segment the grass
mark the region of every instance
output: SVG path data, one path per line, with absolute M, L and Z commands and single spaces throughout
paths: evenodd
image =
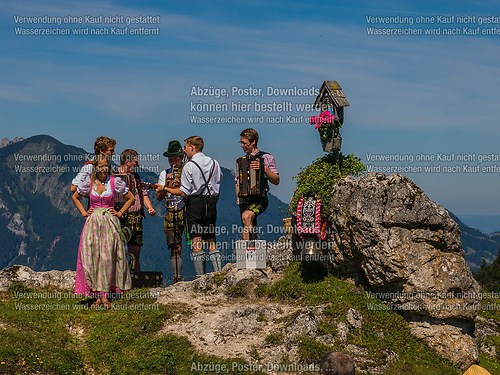
M 160 334 L 162 327 L 177 314 L 189 315 L 190 311 L 183 305 L 155 305 L 156 299 L 145 290 L 135 290 L 124 298 L 113 302 L 113 311 L 93 311 L 70 293 L 48 288 L 33 290 L 22 284 L 13 284 L 8 292 L 0 293 L 0 374 L 87 374 L 93 371 L 97 374 L 190 374 L 219 373 L 240 374 L 259 373 L 254 367 L 240 358 L 224 359 L 199 353 L 186 338 L 170 334 Z M 383 373 L 387 375 L 406 374 L 459 374 L 453 365 L 411 334 L 406 322 L 399 314 L 385 309 L 385 305 L 372 297 L 362 289 L 331 275 L 323 268 L 304 263 L 291 263 L 285 271 L 281 279 L 271 284 L 257 285 L 255 293 L 258 297 L 303 306 L 325 305 L 324 318 L 316 327 L 320 335 L 337 334 L 339 320 L 344 320 L 349 307 L 355 309 L 363 316 L 361 329 L 350 328 L 347 334 L 347 342 L 366 351 L 366 359 L 376 366 L 383 365 L 386 351 L 395 352 L 398 359 L 388 365 Z M 344 347 L 326 345 L 313 337 L 301 336 L 296 341 L 300 362 L 308 364 L 316 363 L 326 350 L 344 350 Z M 497 359 L 481 353 L 480 364 L 493 374 L 500 374 L 500 363 Z M 282 332 L 272 332 L 263 340 L 266 347 L 281 345 L 287 340 Z M 230 291 L 229 296 L 235 298 L 248 298 L 248 286 L 243 283 Z M 482 317 L 500 320 L 498 309 L 485 308 L 479 312 Z M 483 305 L 500 306 L 500 300 L 488 297 L 483 300 Z M 491 336 L 487 338 L 487 343 L 500 349 L 500 339 Z M 279 320 L 285 325 L 291 324 L 298 312 Z M 254 360 L 260 357 L 257 347 L 251 353 Z M 216 281 L 222 282 L 222 274 Z M 265 321 L 267 317 L 263 316 L 259 320 Z
M 480 366 L 481 366 L 486 369 L 492 374 L 490 375 L 500 375 L 500 365 L 497 359 L 491 357 L 486 354 L 482 353 L 481 353 L 479 357 L 480 361 Z
M 178 313 L 190 314 L 184 306 L 155 304 L 155 296 L 150 296 L 146 290 L 135 290 L 124 298 L 112 302 L 115 308 L 110 311 L 92 311 L 71 293 L 48 288 L 33 290 L 21 284 L 14 284 L 8 292 L 0 293 L 0 374 L 88 374 L 91 368 L 97 374 L 205 374 L 207 368 L 225 369 L 225 373 L 245 373 L 239 369 L 249 365 L 241 359 L 223 359 L 198 353 L 186 338 L 173 335 L 158 334 L 166 322 Z
M 225 293 L 228 297 L 235 298 L 240 298 L 248 296 L 250 292 L 250 288 L 251 284 L 250 280 L 248 280 L 244 279 L 231 286 L 226 289 Z
M 265 339 L 265 344 L 268 346 L 276 346 L 282 344 L 284 340 L 284 337 L 282 333 L 276 332 L 272 332 L 274 333 L 270 333 Z
M 494 293 L 484 292 L 483 297 L 481 301 L 481 307 L 478 312 L 478 315 L 484 318 L 489 319 L 494 319 L 500 322 L 500 298 L 496 298 L 498 295 L 498 293 Z
M 347 339 L 348 343 L 355 345 L 366 350 L 368 359 L 372 361 L 377 365 L 383 365 L 386 350 L 392 351 L 398 355 L 398 360 L 390 363 L 383 374 L 460 374 L 451 362 L 442 358 L 431 348 L 413 336 L 405 320 L 397 313 L 386 310 L 384 304 L 371 296 L 362 289 L 331 275 L 323 268 L 303 263 L 291 263 L 285 271 L 283 278 L 267 288 L 267 297 L 271 299 L 299 303 L 305 306 L 327 304 L 324 312 L 325 318 L 318 326 L 319 334 L 335 334 L 337 330 L 336 322 L 340 319 L 344 319 L 349 308 L 355 309 L 363 315 L 363 321 L 361 330 L 357 330 L 351 327 Z M 301 337 L 298 344 L 300 359 L 308 364 L 317 360 L 326 350 L 342 350 L 343 348 L 330 347 L 310 337 Z
M 485 344 L 496 348 L 497 358 L 494 358 L 484 353 L 480 354 L 480 361 L 479 365 L 485 368 L 493 375 L 500 375 L 500 336 L 486 336 L 485 340 Z M 489 293 L 488 291 L 484 291 L 481 303 L 481 307 L 478 311 L 478 315 L 486 319 L 493 319 L 500 322 L 500 298 L 497 299 L 498 293 Z

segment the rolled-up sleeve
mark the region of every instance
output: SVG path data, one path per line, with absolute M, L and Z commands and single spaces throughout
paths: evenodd
M 277 168 L 275 159 L 273 155 L 269 154 L 265 154 L 262 156 L 264 163 L 264 165 L 268 167 L 271 171 L 276 173 L 279 174 L 279 172 Z
M 165 186 L 166 182 L 166 171 L 164 170 L 160 173 L 159 178 L 157 184 L 160 185 Z

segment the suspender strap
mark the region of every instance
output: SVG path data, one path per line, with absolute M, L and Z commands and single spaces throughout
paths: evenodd
M 206 179 L 203 171 L 199 164 L 192 160 L 189 160 L 189 162 L 191 162 L 195 164 L 198 168 L 199 169 L 204 182 L 204 185 L 201 187 L 203 188 L 199 193 L 199 195 L 203 195 L 206 189 L 207 190 L 209 194 L 207 195 L 210 195 L 209 182 L 211 179 L 213 175 L 215 168 L 215 162 L 212 158 L 212 165 L 211 170 L 210 170 L 208 179 Z

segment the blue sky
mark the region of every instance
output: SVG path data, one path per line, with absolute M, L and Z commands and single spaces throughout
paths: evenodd
M 324 80 L 338 80 L 352 106 L 346 108 L 343 136 L 343 153 L 356 153 L 368 164 L 378 166 L 403 164 L 366 161 L 366 154 L 500 154 L 498 120 L 500 113 L 500 36 L 437 35 L 399 36 L 367 36 L 367 27 L 409 27 L 395 24 L 367 24 L 366 17 L 425 17 L 474 15 L 478 17 L 500 15 L 500 6 L 492 1 L 480 1 L 474 4 L 463 1 L 444 2 L 356 1 L 319 2 L 283 1 L 92 1 L 78 2 L 57 0 L 40 2 L 20 0 L 15 2 L 3 1 L 0 19 L 0 69 L 0 137 L 29 136 L 48 133 L 63 142 L 91 150 L 95 137 L 105 134 L 118 139 L 117 151 L 132 147 L 143 153 L 161 154 L 170 139 L 183 139 L 195 133 L 205 138 L 207 154 L 218 159 L 223 166 L 232 168 L 241 151 L 238 141 L 240 131 L 251 124 L 191 124 L 190 101 L 230 104 L 234 101 L 312 103 L 315 97 L 265 97 L 194 98 L 189 95 L 193 86 L 208 87 L 302 88 L 319 87 Z M 500 173 L 422 173 L 407 174 L 436 201 L 458 214 L 500 214 Z M 115 35 L 24 36 L 15 34 L 14 27 L 44 28 L 58 25 L 16 25 L 13 16 L 160 15 L 160 25 L 134 25 L 130 27 L 159 27 L 160 35 L 143 36 Z M 305 122 L 301 124 L 255 124 L 261 135 L 260 148 L 275 155 L 283 182 L 271 191 L 287 202 L 295 189 L 292 177 L 322 154 L 317 131 Z M 413 24 L 413 28 L 475 28 L 480 25 Z M 86 25 L 80 27 L 110 27 L 114 25 Z M 477 164 L 453 162 L 445 166 Z M 500 22 L 482 26 L 499 28 Z M 287 114 L 264 113 L 265 117 Z M 308 116 L 316 113 L 290 113 Z

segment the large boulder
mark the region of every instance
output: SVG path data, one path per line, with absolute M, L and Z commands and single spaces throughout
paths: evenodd
M 344 178 L 334 189 L 330 204 L 331 248 L 334 262 L 340 271 L 366 284 L 376 297 L 387 302 L 390 308 L 400 311 L 410 322 L 414 333 L 425 340 L 439 352 L 464 370 L 478 359 L 477 345 L 473 337 L 474 326 L 473 321 L 480 303 L 479 296 L 480 289 L 463 257 L 459 227 L 444 208 L 430 200 L 423 191 L 405 176 L 370 173 L 358 178 Z M 446 335 L 447 331 L 453 331 L 453 335 Z

